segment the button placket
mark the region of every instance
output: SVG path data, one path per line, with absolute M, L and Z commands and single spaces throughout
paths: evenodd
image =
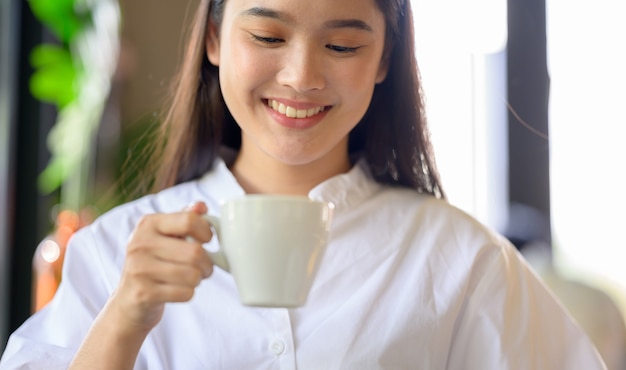
M 274 355 L 279 356 L 284 353 L 285 349 L 286 346 L 284 341 L 280 339 L 275 339 L 270 342 L 270 346 L 269 347 L 271 351 Z
M 269 355 L 274 357 L 277 362 L 278 368 L 283 369 L 296 369 L 293 335 L 293 329 L 288 309 L 275 308 L 264 312 L 272 328 L 272 332 L 267 341 L 267 350 Z

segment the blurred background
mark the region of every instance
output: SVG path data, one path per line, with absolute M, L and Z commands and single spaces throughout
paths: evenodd
M 626 4 L 621 0 L 411 0 L 415 16 L 417 56 L 423 80 L 432 137 L 448 200 L 508 237 L 588 332 L 611 369 L 626 369 L 626 331 L 623 318 L 626 311 L 626 242 L 622 235 L 626 206 L 625 144 L 626 118 L 622 111 L 626 97 Z M 73 232 L 112 207 L 133 197 L 131 180 L 141 166 L 141 154 L 149 134 L 159 120 L 159 114 L 181 55 L 185 30 L 199 0 L 96 0 L 89 2 L 74 0 L 1 0 L 0 9 L 0 350 L 10 334 L 33 312 L 45 305 L 58 285 L 65 244 Z

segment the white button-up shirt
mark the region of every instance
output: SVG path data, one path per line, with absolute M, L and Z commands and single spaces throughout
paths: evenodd
M 240 303 L 233 277 L 219 268 L 199 285 L 191 302 L 167 304 L 163 318 L 143 343 L 135 369 L 481 369 L 577 369 L 592 370 L 605 368 L 592 344 L 508 242 L 446 202 L 411 190 L 383 186 L 373 181 L 362 161 L 348 173 L 329 179 L 312 190 L 309 197 L 335 203 L 330 242 L 305 306 L 294 309 L 246 307 Z M 65 369 L 96 316 L 118 284 L 125 256 L 126 242 L 140 216 L 156 212 L 177 212 L 193 201 L 206 201 L 211 213 L 218 214 L 222 202 L 245 193 L 221 160 L 215 170 L 198 179 L 117 207 L 74 235 L 67 250 L 63 281 L 53 301 L 13 333 L 3 355 L 0 368 Z

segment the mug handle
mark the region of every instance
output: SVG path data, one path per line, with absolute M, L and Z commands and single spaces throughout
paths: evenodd
M 225 271 L 230 272 L 230 267 L 228 261 L 221 245 L 220 244 L 220 248 L 215 252 L 207 251 L 214 264 L 218 265 L 220 267 Z M 214 237 L 217 237 L 221 242 L 221 227 L 220 218 L 210 215 L 203 215 L 204 219 L 209 222 L 213 229 L 215 233 Z
M 205 250 L 211 259 L 213 263 L 229 273 L 230 271 L 230 266 L 221 246 L 220 244 L 220 249 L 214 252 L 209 251 Z M 203 217 L 211 226 L 214 232 L 214 237 L 217 237 L 219 241 L 221 238 L 221 234 L 220 219 L 217 217 L 209 215 L 204 215 Z M 196 241 L 190 236 L 188 236 L 187 239 L 189 241 Z

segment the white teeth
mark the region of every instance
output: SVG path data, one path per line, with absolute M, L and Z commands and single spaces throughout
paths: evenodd
M 288 106 L 286 106 L 282 103 L 280 103 L 275 100 L 268 100 L 268 106 L 281 114 L 283 114 L 290 118 L 304 118 L 313 116 L 319 113 L 324 110 L 324 106 L 307 109 L 298 109 Z
M 286 109 L 285 115 L 290 118 L 295 118 L 297 113 L 297 110 L 295 108 L 288 106 Z

